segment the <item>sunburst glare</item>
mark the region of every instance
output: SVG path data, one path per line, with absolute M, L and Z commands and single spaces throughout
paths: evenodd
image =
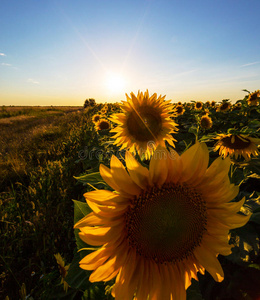
M 121 93 L 125 94 L 124 93 L 126 82 L 125 78 L 119 73 L 112 72 L 108 72 L 105 79 L 105 83 L 106 87 L 109 91 L 109 92 L 114 94 Z

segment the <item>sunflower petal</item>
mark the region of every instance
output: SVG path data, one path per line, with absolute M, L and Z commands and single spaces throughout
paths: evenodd
M 167 156 L 168 156 L 166 148 L 164 148 L 160 146 L 158 146 L 151 159 L 149 167 L 149 173 L 150 179 L 153 184 L 155 184 L 160 187 L 163 183 L 164 184 L 167 178 L 168 174 Z
M 119 186 L 118 186 L 113 178 L 111 170 L 107 167 L 102 164 L 100 166 L 100 174 L 106 183 L 115 190 L 118 191 L 120 190 Z
M 111 204 L 113 205 L 127 202 L 128 200 L 120 195 L 117 194 L 111 191 L 105 190 L 96 190 L 85 193 L 83 196 L 88 200 L 99 204 L 107 204 L 107 205 Z
M 124 267 L 121 271 L 119 275 L 117 277 L 115 285 L 113 289 L 113 293 L 114 293 L 116 299 L 123 300 L 132 300 L 139 280 L 139 260 L 136 255 L 135 251 L 131 251 L 128 257 Z
M 182 182 L 191 182 L 198 178 L 198 175 L 200 175 L 199 178 L 205 173 L 207 168 L 209 157 L 208 151 L 206 145 L 203 143 L 198 142 L 192 146 L 181 155 L 181 159 L 183 164 L 183 169 L 181 179 Z
M 177 152 L 171 149 L 168 155 L 168 171 L 167 182 L 171 182 L 176 183 L 180 179 L 182 172 L 182 161 L 180 158 L 180 157 Z
M 141 191 L 140 187 L 131 179 L 120 160 L 115 156 L 113 155 L 111 159 L 110 166 L 111 164 L 111 173 L 115 182 L 120 188 L 120 190 L 122 190 L 127 193 L 131 195 L 138 195 Z
M 117 237 L 121 237 L 120 233 L 122 229 L 121 226 L 111 227 L 89 227 L 88 226 L 80 228 L 81 232 L 79 232 L 79 235 L 81 239 L 85 242 L 90 245 L 97 246 L 103 245 L 113 240 L 116 241 Z
M 91 253 L 83 258 L 79 263 L 81 268 L 87 270 L 93 270 L 100 266 L 101 265 L 110 257 L 111 253 L 111 248 L 109 253 L 106 248 L 101 248 Z
M 215 281 L 220 282 L 224 279 L 224 273 L 222 268 L 217 258 L 216 259 L 216 254 L 215 254 L 210 250 L 205 247 L 206 246 L 201 245 L 194 250 L 194 254 L 195 256 L 201 264 L 211 275 L 214 279 Z
M 127 151 L 125 156 L 126 164 L 129 174 L 132 179 L 140 188 L 145 189 L 149 184 L 149 173 L 148 169 L 144 167 L 139 163 L 137 162 L 130 152 Z
M 116 257 L 115 255 L 114 257 L 109 259 L 109 260 L 100 266 L 90 275 L 89 280 L 91 282 L 103 281 L 107 281 L 107 278 L 110 278 L 111 274 L 116 275 L 117 271 L 115 267 Z

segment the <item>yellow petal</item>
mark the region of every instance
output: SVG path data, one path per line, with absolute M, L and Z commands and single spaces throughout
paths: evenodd
M 128 254 L 128 246 L 126 243 L 116 248 L 116 254 L 115 256 L 110 258 L 107 262 L 97 268 L 91 275 L 89 279 L 91 282 L 100 281 L 108 281 L 115 277 L 118 273 L 122 265 L 125 265 Z M 113 247 L 113 248 L 114 252 L 116 246 Z
M 207 234 L 204 234 L 203 238 L 203 242 L 209 249 L 213 250 L 216 254 L 227 255 L 231 254 L 232 253 L 231 249 L 231 245 L 228 244 L 228 239 L 224 240 L 220 239 L 216 236 L 211 236 Z
M 100 223 L 100 218 L 98 218 L 93 212 L 87 215 L 77 222 L 74 226 L 74 228 L 78 228 L 87 226 L 96 225 L 103 225 L 98 223 Z
M 86 227 L 80 228 L 81 232 L 79 232 L 79 237 L 85 242 L 90 245 L 97 246 L 103 245 L 111 241 L 112 240 L 115 242 L 117 239 L 121 237 L 122 226 L 110 227 Z
M 109 203 L 113 205 L 114 204 L 126 203 L 128 200 L 120 195 L 117 194 L 111 191 L 105 190 L 95 190 L 85 193 L 83 196 L 88 200 L 96 203 L 103 204 L 109 204 Z
M 223 203 L 227 203 L 234 199 L 237 195 L 239 191 L 239 186 L 236 186 L 232 184 L 230 186 L 229 182 L 228 184 L 223 185 L 217 190 L 212 190 L 210 194 L 209 193 L 205 194 L 204 190 L 202 190 L 203 200 L 204 198 L 207 203 L 208 207 L 214 207 L 214 205 L 219 205 Z
M 100 248 L 99 250 L 95 251 L 88 255 L 83 258 L 79 263 L 81 268 L 87 270 L 93 270 L 97 268 L 105 262 L 110 256 L 112 252 L 110 247 L 110 251 L 106 251 L 108 250 L 105 248 Z
M 172 297 L 172 299 L 185 300 L 186 300 L 186 291 L 184 283 L 184 278 L 176 266 L 172 266 L 171 268 L 169 265 L 169 272 L 172 279 L 173 286 L 176 288 L 172 291 L 175 292 L 175 297 Z
M 149 292 L 150 288 L 150 279 L 149 281 L 150 276 L 149 261 L 142 259 L 140 262 L 139 266 L 140 268 L 140 274 L 141 272 L 142 276 L 140 276 L 140 281 L 139 281 L 136 293 L 136 299 L 147 299 Z
M 160 146 L 158 146 L 153 155 L 150 162 L 149 169 L 149 174 L 151 182 L 159 187 L 164 184 L 167 178 L 168 174 L 168 164 L 167 166 L 168 158 L 168 153 L 167 149 Z
M 210 180 L 216 176 L 221 172 L 223 172 L 226 174 L 228 174 L 230 168 L 231 162 L 229 158 L 223 159 L 221 158 L 223 157 L 219 157 L 213 161 L 210 166 L 207 170 L 206 173 L 206 177 Z
M 132 179 L 137 185 L 143 189 L 146 189 L 149 184 L 149 173 L 148 169 L 143 166 L 135 160 L 135 159 L 130 152 L 127 151 L 125 156 L 126 164 L 129 174 Z
M 107 262 L 100 266 L 90 275 L 89 280 L 91 282 L 103 281 L 107 281 L 107 277 L 108 278 L 113 274 L 115 273 L 115 276 L 118 270 L 115 269 L 115 265 L 116 257 L 115 255 L 114 257 L 108 260 Z
M 162 284 L 160 279 L 159 266 L 155 263 L 151 262 L 152 265 L 150 269 L 151 270 L 151 274 L 150 275 L 152 284 L 151 287 L 152 287 L 150 291 L 149 292 L 149 299 L 153 300 L 162 299 L 160 293 L 160 289 Z
M 201 183 L 202 180 L 204 185 L 204 176 L 208 167 L 209 161 L 209 154 L 208 149 L 205 143 L 200 143 L 200 146 L 198 150 L 197 160 L 196 165 L 194 165 L 192 169 L 196 170 L 195 171 L 192 175 L 190 172 L 190 178 L 186 181 L 187 183 L 192 185 L 195 186 Z
M 222 268 L 217 258 L 216 259 L 216 254 L 211 251 L 204 246 L 201 245 L 194 250 L 194 254 L 195 256 L 201 264 L 211 275 L 214 279 L 215 281 L 220 282 L 224 279 L 224 273 Z
M 120 160 L 115 156 L 113 155 L 111 159 L 110 166 L 111 164 L 111 173 L 113 177 L 114 180 L 121 190 L 131 195 L 138 195 L 141 191 L 140 187 L 131 179 Z
M 171 149 L 168 155 L 168 171 L 167 182 L 170 182 L 177 183 L 181 176 L 182 170 L 182 161 L 180 158 L 180 157 L 177 152 Z
M 233 214 L 239 212 L 241 207 L 242 207 L 245 201 L 245 198 L 237 202 L 231 202 L 215 206 L 210 209 L 210 212 L 218 217 L 228 216 L 231 214 Z
M 115 216 L 117 217 L 105 218 L 97 215 L 92 212 L 91 213 L 84 217 L 80 220 L 74 225 L 74 228 L 79 228 L 89 226 L 96 226 L 101 225 L 110 226 L 114 226 L 119 224 L 123 222 L 124 221 L 122 218 Z
M 247 216 L 239 214 L 236 214 L 232 216 L 228 216 L 222 221 L 226 224 L 232 229 L 241 227 L 245 225 L 249 220 L 252 214 L 247 215 Z
M 192 182 L 193 180 L 198 179 L 198 175 L 200 176 L 199 179 L 204 174 L 207 168 L 209 157 L 208 151 L 206 146 L 205 143 L 201 143 L 201 145 L 198 141 L 196 144 L 192 146 L 181 155 L 181 159 L 183 164 L 183 168 L 182 175 L 180 180 L 183 182 L 188 182 L 188 181 Z
M 102 164 L 100 166 L 100 174 L 106 183 L 115 190 L 118 191 L 120 190 L 119 186 L 116 184 L 114 180 L 112 175 L 111 170 Z
M 115 298 L 121 300 L 132 300 L 134 294 L 136 290 L 137 285 L 139 281 L 139 261 L 136 256 L 135 251 L 131 251 L 128 257 L 124 267 L 119 274 L 116 279 L 115 285 L 113 289 L 113 293 L 115 294 Z
M 123 205 L 112 205 L 106 206 L 100 205 L 97 203 L 86 200 L 89 206 L 95 214 L 101 217 L 112 218 L 123 215 L 123 214 L 126 210 L 128 206 L 127 204 Z

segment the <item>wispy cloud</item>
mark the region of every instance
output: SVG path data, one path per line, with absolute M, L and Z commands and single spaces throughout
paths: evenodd
M 39 82 L 37 80 L 30 78 L 26 81 L 29 83 L 35 84 L 39 84 Z
M 2 53 L 0 53 L 0 56 L 6 56 L 6 54 Z
M 10 66 L 8 67 L 13 66 L 11 64 L 7 63 L 1 63 L 1 65 L 6 66 Z
M 245 67 L 253 65 L 258 64 L 260 63 L 260 61 L 256 61 L 256 62 L 249 63 L 239 66 L 241 67 Z

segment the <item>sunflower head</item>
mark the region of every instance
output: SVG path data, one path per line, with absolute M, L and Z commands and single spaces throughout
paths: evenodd
M 254 92 L 249 94 L 248 99 L 247 97 L 247 101 L 248 105 L 253 106 L 259 105 L 258 104 L 258 103 L 260 99 L 260 91 L 258 90 Z
M 101 119 L 100 120 L 96 122 L 95 127 L 96 131 L 98 131 L 109 130 L 110 128 L 110 122 L 107 120 L 103 118 Z
M 182 102 L 180 101 L 176 104 L 178 105 L 182 105 Z
M 201 110 L 203 107 L 203 103 L 201 101 L 197 101 L 199 102 L 196 102 L 194 107 L 195 107 L 196 110 Z
M 244 198 L 238 202 L 229 202 L 237 196 L 239 188 L 230 183 L 228 175 L 231 160 L 218 157 L 208 168 L 209 154 L 206 144 L 197 143 L 180 155 L 173 150 L 169 151 L 159 145 L 151 158 L 149 169 L 145 167 L 135 160 L 131 153 L 127 151 L 125 158 L 126 170 L 123 164 L 115 155 L 111 157 L 110 168 L 100 165 L 100 173 L 103 178 L 115 191 L 97 190 L 84 194 L 87 203 L 93 211 L 75 224 L 75 228 L 80 229 L 79 237 L 87 244 L 97 246 L 97 250 L 84 257 L 80 262 L 80 268 L 93 271 L 89 278 L 91 282 L 112 280 L 116 276 L 115 284 L 112 289 L 112 295 L 117 299 L 133 299 L 133 295 L 138 299 L 186 299 L 186 290 L 193 278 L 198 280 L 197 272 L 204 274 L 206 269 L 218 283 L 223 280 L 224 274 L 221 266 L 217 258 L 218 254 L 228 255 L 232 252 L 229 243 L 229 230 L 244 225 L 251 216 L 237 214 L 244 202 Z
M 241 109 L 242 106 L 240 102 L 236 103 L 234 106 L 233 104 L 232 111 L 236 111 Z
M 65 262 L 61 255 L 59 254 L 61 253 L 56 253 L 58 254 L 54 254 L 55 259 L 56 259 L 59 269 L 59 270 L 61 277 L 61 285 L 63 282 L 64 288 L 64 290 L 67 292 L 69 286 L 67 282 L 65 280 L 66 275 L 67 277 L 69 266 L 70 268 L 70 265 L 66 265 L 65 267 Z
M 200 120 L 200 126 L 205 129 L 209 129 L 211 128 L 213 123 L 212 124 L 212 119 L 207 115 L 209 114 L 206 114 L 202 116 Z
M 228 101 L 222 103 L 218 106 L 217 111 L 224 112 L 228 111 L 230 109 L 231 105 Z
M 260 139 L 253 138 L 245 135 L 221 134 L 216 138 L 218 140 L 216 144 L 215 145 L 214 151 L 218 151 L 219 149 L 219 154 L 223 156 L 224 158 L 229 155 L 230 157 L 234 157 L 233 156 L 237 159 L 238 157 L 242 156 L 247 160 L 251 159 L 251 155 L 255 156 L 259 155 L 258 147 L 257 147 L 260 143 Z
M 97 114 L 95 114 L 94 116 L 93 114 L 92 120 L 95 124 L 96 123 L 101 119 L 101 115 Z
M 173 106 L 170 102 L 165 100 L 165 96 L 161 96 L 157 97 L 157 93 L 149 96 L 148 90 L 144 94 L 139 91 L 136 97 L 132 92 L 130 96 L 126 95 L 128 101 L 123 101 L 121 107 L 122 113 L 112 115 L 112 121 L 119 125 L 110 131 L 116 133 L 114 136 L 115 140 L 114 144 L 130 150 L 132 152 L 137 151 L 139 155 L 145 155 L 146 159 L 150 157 L 157 145 L 165 145 L 166 140 L 170 145 L 174 147 L 173 139 L 171 134 L 177 132 L 176 123 L 171 118 L 175 112 Z
M 205 105 L 206 107 L 210 107 L 211 105 L 210 101 L 206 101 Z
M 175 106 L 175 109 L 177 116 L 184 115 L 182 114 L 186 111 L 185 110 L 182 104 L 180 105 Z
M 210 106 L 213 107 L 217 106 L 216 105 L 216 102 L 215 101 L 211 101 L 211 102 Z

